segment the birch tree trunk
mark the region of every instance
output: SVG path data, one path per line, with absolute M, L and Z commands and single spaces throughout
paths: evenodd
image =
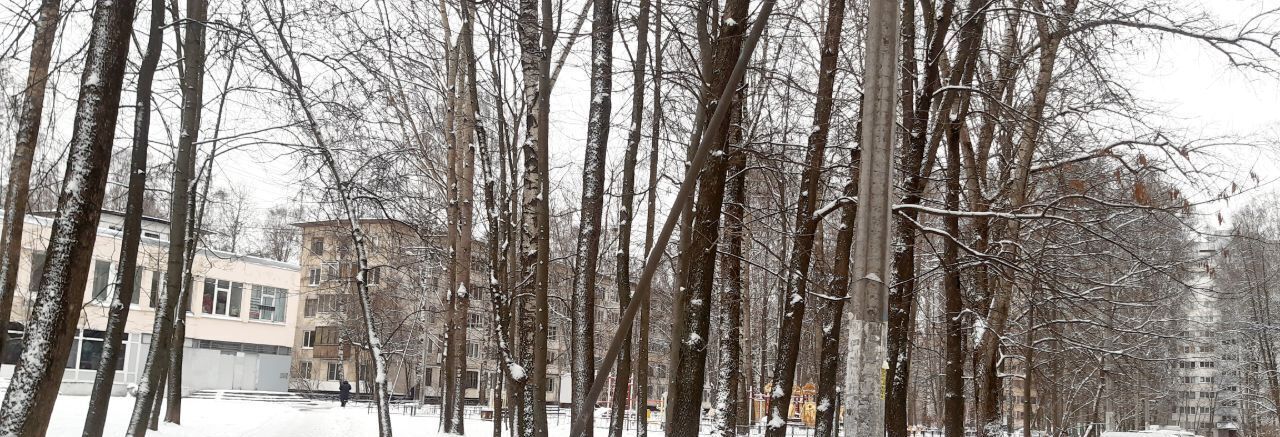
M 99 0 L 95 5 L 74 122 L 73 135 L 68 147 L 67 168 L 50 237 L 41 285 L 33 304 L 32 317 L 25 334 L 26 341 L 0 409 L 0 435 L 26 437 L 44 436 L 57 398 L 67 359 L 78 323 L 105 189 L 133 20 L 135 2 L 128 0 Z
M 152 83 L 162 48 L 164 13 L 164 0 L 152 0 L 146 49 L 138 74 L 127 202 L 119 260 L 115 278 L 115 292 L 108 319 L 101 357 L 91 393 L 82 437 L 101 437 L 115 379 L 116 363 L 123 350 L 122 340 L 131 302 L 138 277 L 137 263 L 146 186 L 152 88 Z
M 61 15 L 59 0 L 43 0 L 38 9 L 27 79 L 17 117 L 17 133 L 5 193 L 2 228 L 0 232 L 0 288 L 0 328 L 6 331 L 6 335 L 0 335 L 0 351 L 4 351 L 16 287 L 16 280 L 22 245 L 22 237 L 28 205 L 29 188 L 32 163 L 41 128 L 49 64 Z

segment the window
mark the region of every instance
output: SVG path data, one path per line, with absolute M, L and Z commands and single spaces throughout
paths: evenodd
M 308 285 L 312 286 L 316 286 L 320 284 L 320 268 L 310 268 L 308 272 Z
M 357 379 L 364 381 L 373 381 L 373 376 L 372 378 L 373 373 L 371 367 L 366 363 L 360 363 L 358 366 L 358 370 Z
M 466 354 L 468 358 L 480 358 L 480 345 L 472 342 L 468 342 L 466 346 Z
M 32 255 L 32 268 L 29 283 L 29 290 L 33 291 L 37 291 L 42 284 L 42 275 L 44 266 L 46 259 L 46 253 L 42 251 L 34 251 Z
M 94 267 L 93 285 L 92 294 L 92 300 L 98 302 L 105 302 L 111 299 L 110 280 L 110 272 L 111 262 L 106 260 L 95 260 Z
M 299 363 L 298 377 L 302 378 L 309 379 L 312 377 L 312 363 L 309 361 L 303 361 Z
M 468 329 L 483 329 L 484 325 L 482 317 L 480 314 L 470 313 L 472 314 L 468 314 Z
M 1215 397 L 1216 393 L 1212 392 L 1200 392 L 1200 398 L 1205 399 L 1212 399 Z
M 1203 383 L 1212 383 L 1214 382 L 1214 378 L 1212 377 L 1200 377 L 1200 382 Z
M 425 380 L 423 385 L 430 388 L 433 384 L 433 368 L 426 368 L 424 374 L 424 378 Z
M 77 330 L 71 346 L 71 352 L 68 356 L 66 368 L 70 369 L 91 370 L 97 370 L 102 356 L 105 332 L 94 330 Z M 117 355 L 115 370 L 124 370 L 124 364 L 125 350 L 121 350 Z M 127 345 L 127 334 L 124 335 L 125 343 Z
M 366 278 L 367 284 L 372 285 L 376 285 L 380 283 L 380 276 L 381 267 L 370 267 L 366 273 Z
M 4 343 L 4 347 L 0 354 L 0 364 L 17 364 L 19 360 L 19 356 L 24 344 L 23 337 L 23 331 L 19 330 L 10 330 L 7 332 L 8 340 Z
M 547 341 L 551 342 L 558 341 L 558 326 L 552 325 L 548 327 L 547 337 Z
M 343 373 L 343 363 L 327 363 L 327 380 L 341 380 L 344 378 Z
M 553 393 L 556 385 L 556 379 L 552 377 L 547 377 L 546 380 L 546 392 L 549 393 Z
M 164 293 L 164 286 L 166 282 L 164 278 L 165 272 L 154 270 L 151 273 L 150 291 L 149 306 L 156 309 L 158 296 L 162 293 Z
M 141 304 L 141 285 L 143 268 L 135 268 L 134 273 L 134 278 L 131 289 L 131 305 L 137 305 Z
M 313 342 L 316 345 L 338 345 L 338 332 L 337 327 L 327 326 L 323 326 L 321 327 L 316 327 Z
M 239 317 L 241 304 L 243 283 L 206 278 L 203 298 L 202 313 L 234 317 Z
M 311 245 L 311 250 L 313 255 L 323 255 L 324 251 L 324 238 L 313 238 Z
M 285 321 L 287 298 L 287 290 L 279 288 L 257 285 L 253 285 L 251 289 L 251 294 L 249 316 L 250 320 L 258 320 L 282 323 Z
M 304 302 L 304 317 L 314 317 L 317 315 L 318 299 L 316 298 L 307 298 Z
M 336 262 L 327 262 L 324 264 L 325 272 L 325 280 L 328 281 L 335 280 L 339 278 L 340 274 L 339 264 Z
M 310 348 L 314 347 L 315 341 L 315 330 L 303 330 L 302 348 Z
M 476 371 L 466 371 L 464 378 L 464 389 L 473 389 L 479 387 L 479 373 Z
M 341 312 L 345 306 L 341 295 L 333 294 L 324 294 L 319 296 L 319 310 L 327 312 Z

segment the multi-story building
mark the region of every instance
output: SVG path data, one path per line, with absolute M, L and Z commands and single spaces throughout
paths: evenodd
M 443 393 L 444 335 L 447 312 L 448 281 L 446 264 L 450 255 L 445 237 L 425 234 L 411 224 L 392 219 L 362 219 L 359 224 L 368 239 L 369 283 L 378 328 L 384 344 L 399 351 L 388 361 L 388 379 L 393 395 L 416 396 L 434 404 Z M 349 247 L 351 239 L 346 221 L 331 220 L 296 224 L 302 230 L 301 281 L 302 306 L 297 307 L 298 319 L 291 389 L 298 390 L 336 391 L 340 380 L 354 381 L 353 387 L 366 393 L 369 389 L 371 356 L 362 346 L 363 328 L 358 307 L 354 306 L 354 255 Z M 471 283 L 467 288 L 471 301 L 467 327 L 465 398 L 470 402 L 488 403 L 495 383 L 503 377 L 496 358 L 496 340 L 492 332 L 493 314 L 487 282 L 489 271 L 484 242 L 478 241 L 473 245 Z M 548 332 L 546 401 L 551 404 L 571 403 L 567 298 L 571 287 L 571 268 L 559 262 L 552 264 L 550 281 L 551 307 Z M 598 356 L 603 356 L 604 335 L 614 332 L 619 308 L 611 276 L 601 275 L 598 287 Z M 650 372 L 658 386 L 650 388 L 654 400 L 664 392 L 665 373 Z M 651 352 L 652 360 L 661 360 L 666 356 Z
M 1237 363 L 1234 357 L 1222 354 L 1222 344 L 1231 341 L 1217 328 L 1222 321 L 1216 299 L 1212 293 L 1195 293 L 1186 305 L 1187 320 L 1180 337 L 1175 365 L 1175 401 L 1171 416 L 1173 424 L 1200 434 L 1215 437 L 1235 437 L 1238 429 L 1239 403 L 1234 395 L 1238 390 L 1237 375 L 1229 370 Z M 1218 260 L 1225 240 L 1210 240 L 1200 244 L 1198 250 L 1205 260 L 1205 270 L 1197 282 L 1207 290 L 1214 290 L 1214 265 Z
M 297 305 L 297 265 L 231 253 L 202 249 L 197 252 L 192 267 L 192 288 L 187 306 L 183 375 L 183 392 L 205 389 L 286 390 L 295 320 L 290 310 Z M 104 210 L 100 221 L 82 310 L 61 390 L 67 394 L 88 394 L 100 359 L 114 275 L 118 264 L 123 216 Z M 123 394 L 128 385 L 136 383 L 143 368 L 154 320 L 156 296 L 163 288 L 168 244 L 168 221 L 145 217 L 130 311 L 125 330 L 125 350 L 118 364 L 113 393 Z M 44 263 L 52 220 L 41 213 L 26 217 L 12 320 L 7 333 L 11 338 L 1 356 L 0 377 L 11 374 L 22 344 L 23 333 Z

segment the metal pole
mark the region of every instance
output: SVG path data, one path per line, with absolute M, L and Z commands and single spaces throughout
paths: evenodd
M 855 232 L 855 260 L 852 277 L 854 281 L 848 324 L 848 367 L 844 386 L 846 390 L 844 424 L 844 436 L 884 437 L 885 390 L 888 281 L 892 279 L 890 270 L 891 228 L 890 214 L 893 185 L 893 167 L 899 48 L 899 2 L 895 0 L 870 0 L 866 44 L 864 97 L 862 110 L 863 140 L 860 165 L 859 208 Z

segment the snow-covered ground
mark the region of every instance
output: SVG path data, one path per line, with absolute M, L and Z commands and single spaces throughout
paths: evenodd
M 213 437 L 240 436 L 263 437 L 348 437 L 376 435 L 375 414 L 363 404 L 350 404 L 343 409 L 335 402 L 319 401 L 316 406 L 294 405 L 263 402 L 188 398 L 183 400 L 183 425 L 162 423 L 159 432 L 151 432 L 149 436 L 170 437 Z M 80 437 L 88 402 L 88 396 L 60 396 L 55 407 L 48 435 L 52 437 Z M 445 435 L 438 431 L 439 419 L 435 412 L 406 415 L 397 406 L 391 416 L 394 430 L 397 435 L 420 437 L 435 437 Z M 133 397 L 117 397 L 112 399 L 104 435 L 123 435 L 133 406 Z M 492 422 L 474 417 L 466 420 L 466 436 L 493 436 Z M 550 436 L 564 436 L 569 434 L 570 423 L 566 415 L 549 418 Z M 792 429 L 792 436 L 811 436 L 812 430 Z M 663 434 L 654 423 L 650 428 L 649 436 L 659 436 Z M 601 418 L 596 421 L 598 427 L 604 427 L 608 421 Z M 595 435 L 605 435 L 604 428 L 598 428 Z M 634 430 L 627 430 L 625 435 L 634 435 Z

